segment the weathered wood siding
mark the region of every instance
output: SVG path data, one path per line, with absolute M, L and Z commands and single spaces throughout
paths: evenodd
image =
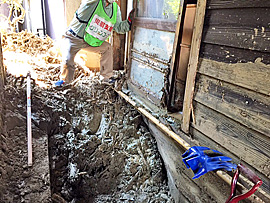
M 161 155 L 164 161 L 167 172 L 168 180 L 170 189 L 176 203 L 209 203 L 211 202 L 224 203 L 229 196 L 230 186 L 222 180 L 214 173 L 208 173 L 198 179 L 194 180 L 192 179 L 193 173 L 191 170 L 186 168 L 181 159 L 181 154 L 185 152 L 178 144 L 166 135 L 161 132 L 156 126 L 152 124 L 149 120 L 145 119 L 145 123 L 146 122 L 150 130 L 151 134 L 153 134 L 157 142 L 158 148 Z M 184 133 L 180 133 L 180 137 L 186 138 Z M 197 144 L 189 140 L 190 145 L 195 145 Z
M 248 166 L 253 170 L 265 181 L 261 187 L 265 193 L 262 199 L 267 202 L 270 202 L 269 196 L 265 195 L 270 193 L 270 0 L 209 0 L 207 4 L 206 16 L 203 31 L 203 35 L 196 83 L 196 87 L 193 104 L 194 110 L 194 119 L 191 125 L 191 133 L 194 139 L 199 141 L 201 145 L 211 147 L 221 151 L 227 155 L 233 158 L 235 162 L 242 162 Z

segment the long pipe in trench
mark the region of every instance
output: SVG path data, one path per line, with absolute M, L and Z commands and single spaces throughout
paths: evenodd
M 27 75 L 27 129 L 28 145 L 28 166 L 32 166 L 32 137 L 31 120 L 31 78 L 30 71 Z

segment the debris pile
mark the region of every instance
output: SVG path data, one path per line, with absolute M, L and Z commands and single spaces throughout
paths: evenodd
M 44 116 L 35 114 L 35 118 L 40 118 L 42 128 L 47 130 L 50 136 L 51 170 L 52 189 L 53 197 L 62 197 L 65 201 L 86 202 L 90 199 L 94 202 L 123 202 L 127 201 L 142 202 L 173 202 L 168 193 L 168 189 L 161 159 L 157 150 L 155 141 L 143 123 L 140 114 L 116 95 L 112 88 L 99 83 L 91 79 L 82 79 L 72 88 L 61 92 L 48 94 L 46 100 L 48 106 L 53 107 L 53 116 L 50 122 L 45 122 L 48 115 Z M 40 109 L 36 112 L 41 112 Z
M 140 114 L 115 93 L 112 87 L 99 82 L 98 75 L 78 65 L 76 72 L 76 82 L 66 88 L 58 89 L 51 88 L 50 84 L 57 80 L 61 64 L 46 63 L 45 57 L 33 56 L 25 64 L 30 64 L 29 68 L 32 75 L 36 75 L 36 80 L 42 81 L 46 87 L 38 85 L 32 92 L 32 109 L 33 135 L 41 139 L 45 137 L 49 138 L 50 179 L 52 199 L 56 202 L 173 202 L 166 181 L 166 173 L 154 139 L 143 122 Z M 13 87 L 14 76 L 8 73 L 8 83 L 5 89 L 6 99 L 5 104 L 11 105 L 10 112 L 17 114 L 7 120 L 5 125 L 15 125 L 13 130 L 6 139 L 12 140 L 13 144 L 11 147 L 17 147 L 13 151 L 8 145 L 5 154 L 15 166 L 25 165 L 27 157 L 26 148 L 26 137 L 22 139 L 20 133 L 25 133 L 27 127 L 23 125 L 26 114 L 26 93 L 25 86 L 18 88 Z M 16 198 L 14 202 L 26 201 L 25 194 L 32 191 L 30 189 L 14 187 L 8 191 L 4 191 L 2 196 L 7 197 L 16 192 Z M 16 180 L 5 176 L 5 182 L 10 181 L 12 185 L 21 185 L 27 181 L 23 175 L 14 174 L 19 176 Z M 33 167 L 41 160 L 36 150 L 39 150 L 38 145 L 34 150 Z M 21 167 L 22 173 L 26 173 L 27 168 Z M 13 122 L 23 117 L 23 121 Z M 23 158 L 17 159 L 19 152 Z M 7 62 L 7 71 L 11 68 Z M 4 63 L 9 61 L 5 58 Z M 118 73 L 118 77 L 122 75 Z
M 52 46 L 53 48 L 53 40 L 48 36 L 47 35 L 45 39 L 43 39 L 30 32 L 27 32 L 27 30 L 18 33 L 14 32 L 7 33 L 3 35 L 2 36 L 2 41 L 3 51 L 7 51 L 22 52 L 26 53 L 32 56 L 36 56 L 38 54 L 45 54 Z

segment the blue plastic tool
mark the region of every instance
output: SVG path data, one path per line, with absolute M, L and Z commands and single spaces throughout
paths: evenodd
M 199 178 L 201 176 L 210 171 L 217 170 L 222 170 L 232 171 L 232 170 L 237 168 L 237 164 L 231 163 L 232 159 L 229 157 L 223 156 L 223 155 L 220 151 L 210 149 L 210 148 L 198 146 L 194 146 L 189 149 L 182 155 L 182 159 L 187 168 L 191 168 L 194 173 L 194 175 L 193 179 Z
M 64 85 L 65 83 L 65 81 L 64 80 L 60 80 L 54 83 L 55 88 L 56 87 L 60 87 Z

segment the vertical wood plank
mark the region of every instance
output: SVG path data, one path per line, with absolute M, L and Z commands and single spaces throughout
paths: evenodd
M 195 85 L 195 81 L 197 70 L 199 56 L 199 52 L 200 48 L 202 35 L 204 20 L 207 0 L 198 0 L 196 14 L 195 18 L 193 35 L 192 39 L 190 55 L 187 76 L 185 94 L 184 98 L 183 113 L 183 117 L 182 130 L 186 133 L 190 132 L 189 131 L 190 120 L 191 108 L 193 97 Z
M 125 35 L 127 34 L 119 34 L 115 32 L 113 32 L 113 38 L 112 36 L 113 42 L 113 66 L 114 70 L 120 70 L 123 68 L 124 64 L 124 58 L 125 52 L 124 54 L 125 48 L 124 50 L 125 44 Z M 122 0 L 117 2 L 121 10 L 122 18 L 124 21 L 127 17 L 127 14 L 126 16 L 127 10 L 127 5 L 126 1 Z
M 181 43 L 185 15 L 187 0 L 181 0 L 180 2 L 179 9 L 179 13 L 177 22 L 176 26 L 174 42 L 172 55 L 170 67 L 169 83 L 170 85 L 169 90 L 169 94 L 167 102 L 168 107 L 170 108 L 174 87 L 175 76 L 178 64 L 177 62 L 176 64 L 176 56 L 179 56 L 180 51 L 181 47 L 179 46 L 178 48 L 178 44 Z
M 131 56 L 132 52 L 131 51 L 133 47 L 134 37 L 135 31 L 135 27 L 133 22 L 131 29 L 131 31 L 129 35 L 129 43 L 130 41 L 128 52 L 127 71 L 126 69 L 127 74 L 127 78 L 130 78 L 131 70 Z M 137 0 L 134 0 L 133 3 L 133 7 L 135 10 L 135 15 L 133 21 L 134 22 L 138 11 L 137 6 Z
M 239 8 L 259 8 L 264 7 L 262 8 L 270 7 L 270 1 L 268 0 L 208 0 L 208 2 L 207 9 L 211 9 L 228 8 L 234 8 L 232 9 Z
M 125 46 L 125 51 L 124 62 L 124 66 L 125 72 L 128 68 L 128 62 L 130 54 L 129 55 L 130 50 L 131 40 L 132 30 L 132 26 L 131 28 L 131 32 L 126 33 Z M 133 0 L 128 0 L 127 3 L 127 17 L 128 19 L 129 12 L 130 12 L 134 7 L 135 9 Z M 135 18 L 137 14 L 136 12 L 138 11 L 135 11 L 135 13 L 134 18 Z M 135 19 L 133 19 L 132 25 L 133 24 L 134 24 Z

